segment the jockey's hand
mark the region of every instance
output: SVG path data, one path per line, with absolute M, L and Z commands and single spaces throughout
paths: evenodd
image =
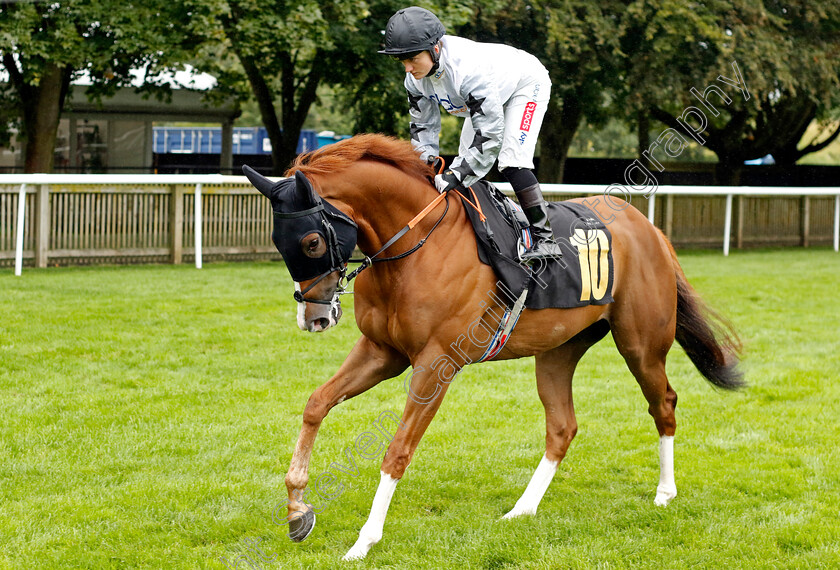
M 442 174 L 435 175 L 434 183 L 439 193 L 447 192 L 461 187 L 461 182 L 451 170 L 447 170 Z

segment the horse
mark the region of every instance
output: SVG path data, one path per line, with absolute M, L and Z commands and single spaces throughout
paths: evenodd
M 465 214 L 466 201 L 438 194 L 431 181 L 434 173 L 406 141 L 365 133 L 298 157 L 279 183 L 243 168 L 251 183 L 272 202 L 275 226 L 272 237 L 295 282 L 298 326 L 304 331 L 321 332 L 337 325 L 342 315 L 340 299 L 348 280 L 354 278 L 355 320 L 361 335 L 335 374 L 311 394 L 304 408 L 300 434 L 286 476 L 289 534 L 294 541 L 304 540 L 315 527 L 315 512 L 305 501 L 311 452 L 320 425 L 332 407 L 408 370 L 406 404 L 381 463 L 381 476 L 368 519 L 344 559 L 362 559 L 382 537 L 386 514 L 395 489 L 456 374 L 465 366 L 480 359 L 505 307 L 500 296 L 494 271 L 480 261 L 475 234 Z M 660 473 L 654 504 L 665 506 L 677 495 L 673 463 L 677 396 L 666 375 L 665 360 L 675 338 L 704 378 L 717 387 L 731 391 L 745 385 L 739 365 L 741 346 L 733 326 L 709 308 L 688 283 L 670 241 L 636 209 L 613 196 L 608 210 L 597 210 L 597 201 L 584 202 L 610 222 L 614 271 L 611 303 L 563 309 L 524 310 L 506 344 L 491 360 L 515 359 L 534 356 L 538 394 L 546 413 L 545 452 L 524 492 L 504 519 L 534 514 L 578 429 L 572 398 L 572 381 L 577 363 L 590 347 L 611 331 L 616 346 L 642 390 L 659 436 Z M 363 265 L 348 277 L 346 264 L 355 246 L 366 256 Z

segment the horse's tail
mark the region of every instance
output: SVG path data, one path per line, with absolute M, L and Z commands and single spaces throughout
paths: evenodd
M 747 386 L 738 367 L 742 347 L 736 331 L 729 322 L 706 305 L 689 283 L 677 259 L 674 249 L 666 238 L 673 260 L 677 283 L 677 308 L 676 339 L 698 370 L 709 382 L 718 387 L 729 390 L 734 390 Z

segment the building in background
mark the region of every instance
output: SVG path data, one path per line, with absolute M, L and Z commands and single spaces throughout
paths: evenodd
M 219 156 L 222 152 L 223 132 L 220 127 L 173 127 L 155 126 L 153 130 L 153 147 L 156 173 L 198 173 L 213 172 L 214 165 L 219 162 Z M 232 138 L 233 172 L 239 174 L 242 163 L 270 173 L 272 146 L 265 127 L 234 127 Z M 336 135 L 331 131 L 316 132 L 311 130 L 301 130 L 296 151 L 300 153 L 308 152 L 349 137 L 349 135 Z
M 54 160 L 54 173 L 239 173 L 243 161 L 263 168 L 270 163 L 271 144 L 263 127 L 233 127 L 234 120 L 242 113 L 233 99 L 214 106 L 203 100 L 202 92 L 183 89 L 173 90 L 171 100 L 163 101 L 136 93 L 133 88 L 125 88 L 100 103 L 89 101 L 84 92 L 87 87 L 73 85 L 59 124 Z M 23 172 L 22 146 L 13 141 L 12 148 L 0 148 L 0 173 Z M 305 152 L 346 137 L 327 132 L 302 131 L 297 152 Z M 202 125 L 185 127 L 163 127 L 160 123 L 176 123 Z

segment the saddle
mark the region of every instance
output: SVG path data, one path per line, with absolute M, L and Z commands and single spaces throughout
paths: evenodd
M 550 222 L 555 234 L 555 238 L 563 253 L 563 258 L 540 260 L 529 267 L 519 261 L 519 253 L 531 244 L 529 225 L 520 206 L 490 183 L 480 180 L 461 196 L 464 201 L 477 200 L 475 206 L 465 203 L 465 209 L 476 235 L 480 260 L 494 269 L 499 291 L 508 297 L 511 306 L 527 288 L 525 307 L 531 309 L 582 307 L 590 304 L 601 305 L 613 302 L 612 291 L 614 275 L 611 234 L 606 226 L 590 208 L 578 202 L 548 202 Z

